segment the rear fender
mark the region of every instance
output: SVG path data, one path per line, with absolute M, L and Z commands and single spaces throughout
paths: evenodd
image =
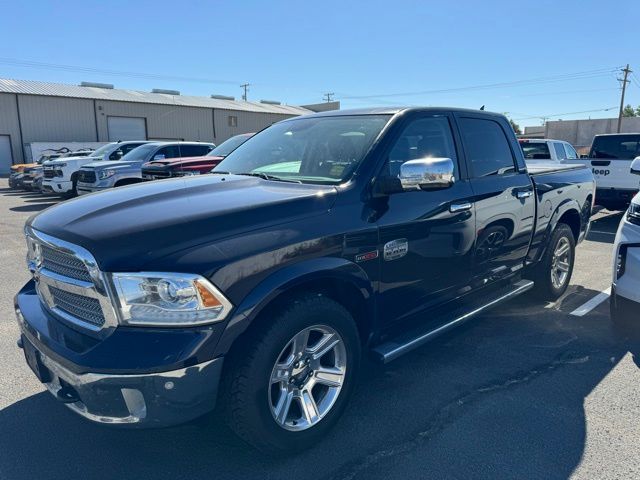
M 306 260 L 283 268 L 275 272 L 265 279 L 246 296 L 237 307 L 233 316 L 229 321 L 216 348 L 216 356 L 225 355 L 233 343 L 259 316 L 273 301 L 288 291 L 312 282 L 325 281 L 329 283 L 333 281 L 345 281 L 356 287 L 363 297 L 366 307 L 366 312 L 372 320 L 375 314 L 372 282 L 361 268 L 354 263 L 342 258 L 332 257 L 326 257 Z

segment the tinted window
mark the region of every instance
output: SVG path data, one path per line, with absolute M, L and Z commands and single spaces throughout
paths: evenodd
M 211 147 L 207 145 L 180 145 L 180 157 L 191 157 L 204 156 L 209 152 Z
M 416 120 L 410 123 L 400 135 L 390 152 L 384 174 L 395 177 L 399 175 L 401 165 L 409 160 L 425 158 L 451 158 L 457 165 L 454 143 L 448 119 L 444 117 L 429 117 Z
M 564 148 L 562 143 L 557 142 L 553 142 L 553 144 L 556 154 L 557 159 L 560 160 L 566 159 L 566 156 Z
M 574 148 L 569 144 L 565 142 L 564 146 L 567 158 L 570 159 L 577 159 L 578 155 Z
M 594 158 L 617 159 L 633 159 L 640 154 L 640 135 L 611 135 L 607 136 L 595 136 L 590 156 Z
M 158 145 L 150 144 L 145 144 L 133 149 L 127 154 L 123 158 L 123 160 L 132 161 L 137 161 L 144 160 L 153 150 L 154 152 Z
M 170 145 L 161 148 L 153 155 L 153 159 L 164 156 L 163 158 L 167 159 L 172 158 L 176 158 L 180 157 L 180 151 L 178 145 Z
M 530 142 L 522 141 L 520 145 L 524 155 L 525 159 L 551 159 L 550 151 L 546 142 Z
M 506 136 L 502 128 L 496 121 L 472 118 L 461 118 L 460 123 L 465 147 L 465 151 L 474 176 L 479 177 L 508 173 L 515 171 L 514 159 Z

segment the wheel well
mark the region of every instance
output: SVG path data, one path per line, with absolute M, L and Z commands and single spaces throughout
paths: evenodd
M 372 319 L 367 310 L 367 306 L 365 298 L 363 294 L 357 286 L 348 280 L 331 278 L 313 280 L 297 285 L 281 293 L 262 309 L 253 323 L 258 324 L 262 318 L 269 318 L 271 313 L 279 309 L 294 298 L 305 295 L 314 294 L 323 295 L 335 301 L 343 306 L 351 315 L 355 320 L 359 335 L 362 343 L 366 343 L 371 333 L 372 327 Z
M 510 238 L 513 233 L 514 227 L 514 225 L 512 221 L 508 219 L 503 218 L 490 223 L 490 224 L 486 226 L 484 230 L 486 230 L 489 228 L 496 226 L 501 226 L 507 229 L 508 233 L 507 237 Z
M 138 183 L 139 183 L 143 180 L 137 179 L 124 179 L 116 182 L 114 186 L 116 187 L 128 185 Z
M 580 233 L 581 221 L 579 212 L 574 209 L 570 209 L 563 214 L 558 221 L 558 223 L 563 223 L 567 225 L 571 228 L 575 240 L 577 243 Z

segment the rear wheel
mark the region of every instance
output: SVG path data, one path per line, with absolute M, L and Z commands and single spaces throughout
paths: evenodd
M 553 301 L 557 299 L 564 294 L 570 282 L 573 270 L 575 257 L 575 242 L 571 228 L 567 224 L 559 223 L 553 233 L 552 233 L 548 248 L 536 268 L 534 275 L 536 293 L 542 298 Z
M 267 320 L 269 324 L 260 326 L 250 333 L 248 347 L 233 353 L 228 360 L 233 365 L 227 373 L 227 420 L 230 426 L 241 438 L 261 450 L 274 453 L 294 452 L 312 446 L 333 427 L 342 413 L 353 388 L 360 357 L 360 344 L 354 320 L 346 309 L 336 302 L 323 296 L 307 296 L 297 300 Z

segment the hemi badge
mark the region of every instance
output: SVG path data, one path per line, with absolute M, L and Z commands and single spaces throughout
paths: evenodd
M 363 253 L 355 256 L 355 261 L 359 263 L 360 262 L 371 260 L 378 258 L 378 250 Z

